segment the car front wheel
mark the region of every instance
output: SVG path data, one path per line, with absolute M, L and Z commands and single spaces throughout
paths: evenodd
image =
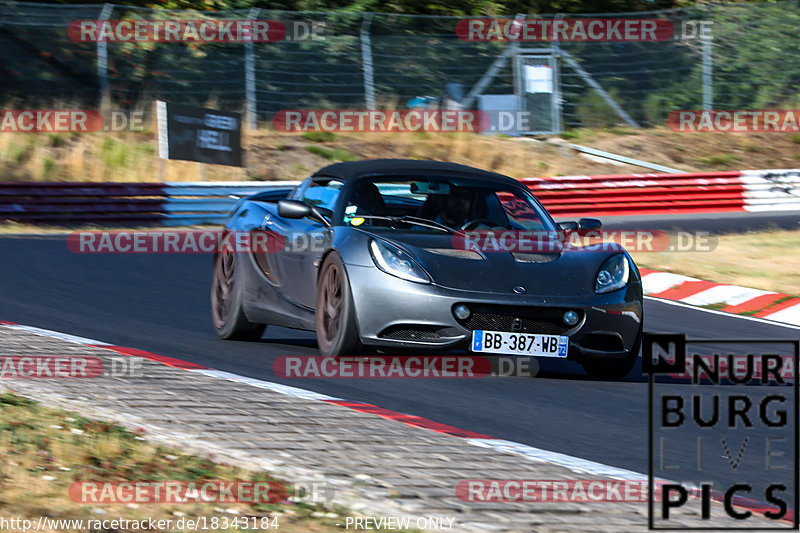
M 342 261 L 338 254 L 334 252 L 327 256 L 320 270 L 317 287 L 315 316 L 316 320 L 316 334 L 320 353 L 324 356 L 346 356 L 359 355 L 363 350 L 363 346 L 360 341 L 353 300 L 348 277 Z

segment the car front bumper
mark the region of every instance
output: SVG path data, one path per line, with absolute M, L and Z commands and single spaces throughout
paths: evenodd
M 468 348 L 474 329 L 565 335 L 570 337 L 569 359 L 580 361 L 585 358 L 614 358 L 627 356 L 636 347 L 643 317 L 641 281 L 631 281 L 626 288 L 606 294 L 565 297 L 491 293 L 451 289 L 432 284 L 419 284 L 396 278 L 374 268 L 348 265 L 347 269 L 354 300 L 361 340 L 364 344 L 387 348 L 447 349 Z M 453 307 L 462 303 L 472 310 L 474 320 L 458 320 L 453 313 Z M 568 310 L 576 311 L 581 318 L 575 326 L 569 327 L 562 322 L 563 313 Z

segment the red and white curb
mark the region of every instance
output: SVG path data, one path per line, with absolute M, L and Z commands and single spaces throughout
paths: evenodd
M 594 215 L 628 215 L 686 213 L 800 211 L 800 169 L 767 169 L 761 170 L 719 171 L 666 174 L 658 173 L 636 174 L 561 176 L 538 178 L 521 178 L 521 182 L 528 186 L 552 215 L 563 216 L 590 213 Z
M 676 274 L 640 268 L 644 293 L 651 297 L 675 301 L 702 307 L 709 306 L 724 312 L 745 315 L 800 327 L 800 298 L 781 293 L 713 282 Z

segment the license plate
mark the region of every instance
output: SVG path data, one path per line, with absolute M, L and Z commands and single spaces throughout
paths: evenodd
M 472 337 L 472 352 L 495 353 L 563 358 L 567 357 L 569 337 L 564 336 L 502 332 L 475 330 Z

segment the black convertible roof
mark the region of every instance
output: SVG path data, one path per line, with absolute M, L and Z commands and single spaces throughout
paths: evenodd
M 396 159 L 374 159 L 370 160 L 337 163 L 324 167 L 316 172 L 312 177 L 332 177 L 344 180 L 354 180 L 362 177 L 386 174 L 391 175 L 409 173 L 419 173 L 430 172 L 440 174 L 448 173 L 461 176 L 495 181 L 519 183 L 517 180 L 503 175 L 459 164 L 445 162 L 426 160 Z

